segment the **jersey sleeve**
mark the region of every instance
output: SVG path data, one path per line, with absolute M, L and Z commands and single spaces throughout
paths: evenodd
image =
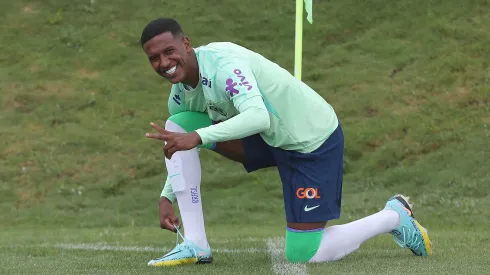
M 270 127 L 270 118 L 252 70 L 246 65 L 237 62 L 233 62 L 218 69 L 215 82 L 215 93 L 224 93 L 226 99 L 231 101 L 238 111 L 237 115 L 223 122 L 204 128 L 199 129 L 196 131 L 200 136 L 203 144 L 225 141 L 229 140 L 238 139 L 265 131 Z
M 164 187 L 160 195 L 160 197 L 166 197 L 171 203 L 175 203 L 176 199 L 176 197 L 173 191 L 169 176 L 167 174 L 167 176 Z
M 240 105 L 247 100 L 253 97 L 262 97 L 261 93 L 254 75 L 252 71 L 248 65 L 242 65 L 243 62 L 230 62 L 218 70 L 215 83 L 217 92 L 225 94 L 226 98 L 232 101 L 236 109 L 240 111 Z

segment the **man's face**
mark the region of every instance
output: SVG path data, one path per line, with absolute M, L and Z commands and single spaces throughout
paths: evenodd
M 179 82 L 183 82 L 186 78 L 189 71 L 188 64 L 189 56 L 191 56 L 192 48 L 187 37 L 174 36 L 169 32 L 165 32 L 154 37 L 143 45 L 143 48 L 148 57 L 153 68 L 157 73 L 174 84 Z

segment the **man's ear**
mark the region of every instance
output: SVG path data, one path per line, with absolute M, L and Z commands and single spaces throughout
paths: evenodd
M 186 36 L 185 35 L 182 39 L 182 40 L 184 47 L 185 51 L 188 52 L 192 51 L 192 46 L 188 37 Z

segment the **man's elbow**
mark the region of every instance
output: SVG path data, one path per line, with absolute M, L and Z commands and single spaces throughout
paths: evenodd
M 270 127 L 270 119 L 268 111 L 265 109 L 260 109 L 259 114 L 257 121 L 259 125 L 259 132 L 262 132 L 268 130 Z

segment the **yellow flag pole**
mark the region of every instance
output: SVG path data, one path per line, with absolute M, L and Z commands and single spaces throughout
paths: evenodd
M 296 0 L 296 7 L 295 30 L 295 48 L 294 69 L 294 73 L 295 77 L 301 80 L 302 64 L 302 50 L 303 28 L 303 0 Z

